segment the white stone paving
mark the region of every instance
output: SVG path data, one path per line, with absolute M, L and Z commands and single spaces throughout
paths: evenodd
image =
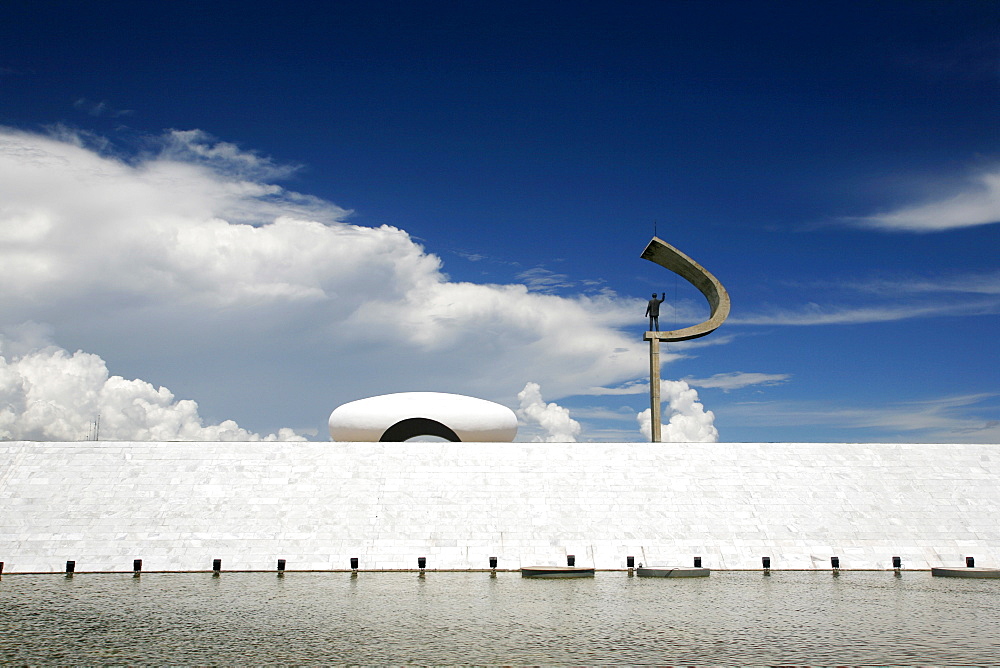
M 74 559 L 77 571 L 128 571 L 139 557 L 145 570 L 211 570 L 212 559 L 221 558 L 224 570 L 274 570 L 278 558 L 285 558 L 289 569 L 348 569 L 350 557 L 359 557 L 362 569 L 413 569 L 422 555 L 430 569 L 488 568 L 488 557 L 498 556 L 500 568 L 563 564 L 567 554 L 575 554 L 577 565 L 622 569 L 627 554 L 648 565 L 690 565 L 695 555 L 709 568 L 760 568 L 761 556 L 771 556 L 773 568 L 829 568 L 830 556 L 839 556 L 842 568 L 891 568 L 891 556 L 901 556 L 905 567 L 960 566 L 973 555 L 977 566 L 1000 567 L 1000 445 L 821 444 L 233 443 L 6 442 L 0 444 L 0 552 L 5 572 L 61 572 Z

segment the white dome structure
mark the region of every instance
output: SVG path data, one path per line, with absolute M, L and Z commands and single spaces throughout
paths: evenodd
M 454 394 L 431 392 L 408 392 L 376 396 L 343 404 L 332 412 L 329 419 L 329 430 L 332 441 L 361 442 L 401 442 L 417 436 L 436 436 L 457 442 L 512 442 L 517 432 L 517 418 L 512 410 L 503 405 L 477 398 Z

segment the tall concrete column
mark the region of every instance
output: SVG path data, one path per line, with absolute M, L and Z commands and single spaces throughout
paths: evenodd
M 650 342 L 650 372 L 651 442 L 661 442 L 661 409 L 660 386 L 660 354 L 659 339 L 656 332 L 646 332 L 644 338 Z

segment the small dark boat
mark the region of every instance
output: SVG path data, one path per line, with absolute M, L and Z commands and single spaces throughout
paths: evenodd
M 711 571 L 707 568 L 697 567 L 655 568 L 645 567 L 639 567 L 636 574 L 640 577 L 670 577 L 674 578 L 691 577 L 708 577 Z
M 545 578 L 567 578 L 594 577 L 595 569 L 591 568 L 564 566 L 531 566 L 520 568 L 522 577 Z
M 932 567 L 931 572 L 932 576 L 943 577 L 982 578 L 1000 578 L 1000 569 L 995 568 L 969 567 L 960 568 L 956 567 Z

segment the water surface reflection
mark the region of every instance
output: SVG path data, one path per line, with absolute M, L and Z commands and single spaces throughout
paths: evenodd
M 594 579 L 524 580 L 516 573 L 429 573 L 422 579 L 411 573 L 289 573 L 282 577 L 264 573 L 180 574 L 41 576 L 5 575 L 0 583 L 0 662 L 42 664 L 95 663 L 201 663 L 520 664 L 669 663 L 840 664 L 994 663 L 1000 655 L 1000 580 L 933 579 L 928 573 L 843 573 L 835 579 L 828 572 L 714 573 L 710 578 L 673 580 L 628 578 L 622 573 L 599 573 Z

